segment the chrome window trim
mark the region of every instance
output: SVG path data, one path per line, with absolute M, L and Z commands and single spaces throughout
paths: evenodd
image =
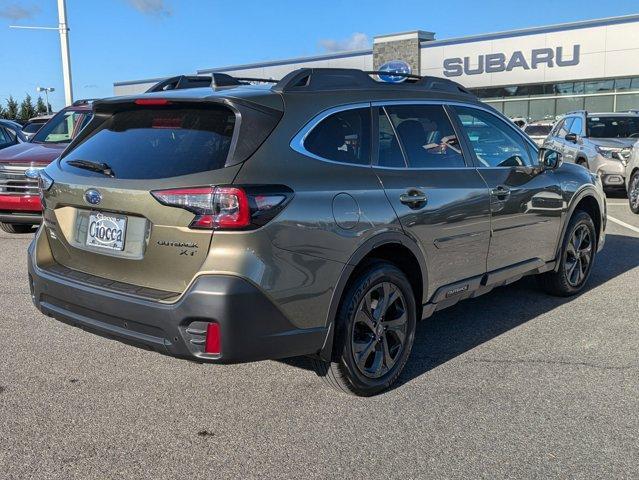
M 491 107 L 487 107 L 482 104 L 478 104 L 460 101 L 434 100 L 379 100 L 381 101 L 361 102 L 336 106 L 323 111 L 315 116 L 294 136 L 289 145 L 296 152 L 319 161 L 340 165 L 389 170 L 413 171 L 452 170 L 462 170 L 467 168 L 484 169 L 511 169 L 516 167 L 500 166 L 491 167 L 468 165 L 464 167 L 443 167 L 439 168 L 425 167 L 388 167 L 372 165 L 370 158 L 367 164 L 348 163 L 332 160 L 313 154 L 304 147 L 304 142 L 308 135 L 316 126 L 330 115 L 344 111 L 362 108 L 382 107 L 397 105 L 441 105 L 446 113 L 456 133 L 455 125 L 448 115 L 445 106 L 459 106 L 481 110 L 491 115 L 506 125 L 514 131 L 537 153 L 539 147 L 531 140 L 513 123 L 507 118 L 495 111 Z M 528 167 L 533 168 L 535 164 Z M 377 132 L 371 132 L 372 135 Z
M 371 168 L 371 159 L 365 164 L 341 162 L 325 158 L 315 154 L 309 151 L 305 148 L 304 143 L 310 132 L 320 124 L 324 120 L 331 115 L 345 111 L 363 108 L 368 108 L 370 113 L 371 102 L 360 102 L 358 103 L 348 104 L 332 107 L 319 113 L 315 116 L 294 136 L 289 145 L 293 150 L 305 156 L 324 162 L 341 165 L 367 168 Z

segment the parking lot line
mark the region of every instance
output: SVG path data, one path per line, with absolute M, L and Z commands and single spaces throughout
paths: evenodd
M 626 206 L 629 204 L 626 202 L 611 202 L 607 201 L 607 205 L 612 206 Z
M 634 226 L 613 217 L 609 216 L 607 218 L 611 221 L 619 225 L 629 229 L 635 232 L 639 233 L 639 228 Z

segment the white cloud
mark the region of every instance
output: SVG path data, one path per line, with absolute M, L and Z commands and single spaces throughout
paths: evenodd
M 130 5 L 141 13 L 146 14 L 160 16 L 172 16 L 172 9 L 165 4 L 164 0 L 127 0 Z
M 0 2 L 0 17 L 15 21 L 16 20 L 22 20 L 31 18 L 35 16 L 41 9 L 36 5 L 25 6 L 18 3 L 14 3 Z
M 366 33 L 356 32 L 347 38 L 339 40 L 333 39 L 324 39 L 319 42 L 321 47 L 329 52 L 333 52 L 365 49 L 370 48 L 371 42 Z

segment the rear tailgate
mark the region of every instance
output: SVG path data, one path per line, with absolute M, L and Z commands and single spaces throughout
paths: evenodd
M 60 161 L 54 163 L 45 171 L 54 182 L 51 188 L 45 192 L 45 224 L 54 263 L 104 279 L 137 286 L 179 293 L 183 291 L 200 269 L 208 253 L 214 229 L 194 228 L 193 222 L 198 216 L 194 211 L 163 204 L 150 192 L 232 184 L 241 164 L 237 156 L 242 142 L 237 109 L 222 105 L 201 105 L 173 102 L 169 105 L 163 104 L 139 105 L 121 104 L 113 111 L 97 112 L 94 127 L 69 149 Z M 256 136 L 266 138 L 279 119 L 276 114 L 269 122 L 262 122 L 268 132 L 252 132 L 251 142 L 255 142 Z M 268 114 L 244 107 L 241 113 L 243 123 L 251 115 L 263 116 Z

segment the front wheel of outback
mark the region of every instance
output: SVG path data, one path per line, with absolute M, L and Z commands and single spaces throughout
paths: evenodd
M 639 169 L 633 173 L 629 183 L 628 194 L 629 205 L 632 212 L 639 215 Z
M 6 233 L 15 234 L 21 234 L 33 232 L 34 228 L 32 225 L 18 224 L 13 224 L 0 222 L 0 229 Z
M 411 285 L 404 273 L 392 264 L 380 261 L 372 263 L 363 269 L 351 284 L 343 296 L 335 323 L 336 327 L 333 348 L 332 361 L 313 360 L 316 373 L 332 387 L 344 392 L 361 396 L 369 396 L 374 395 L 388 388 L 396 381 L 408 360 L 414 339 L 416 324 L 416 307 L 415 298 Z
M 559 264 L 556 270 L 541 275 L 540 280 L 541 285 L 548 293 L 558 296 L 569 296 L 579 293 L 584 287 L 590 275 L 595 258 L 597 241 L 595 226 L 589 214 L 583 211 L 576 211 L 570 221 L 563 240 L 559 258 Z

